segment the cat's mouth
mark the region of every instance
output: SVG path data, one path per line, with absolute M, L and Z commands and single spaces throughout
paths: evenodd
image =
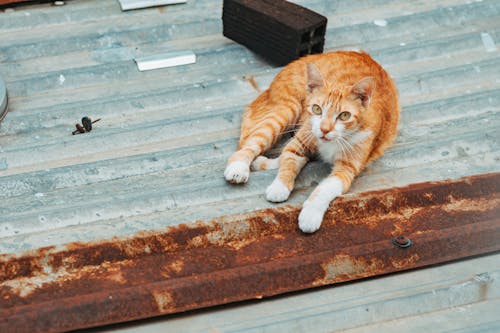
M 321 136 L 319 139 L 324 142 L 328 142 L 332 140 L 330 139 L 325 136 Z

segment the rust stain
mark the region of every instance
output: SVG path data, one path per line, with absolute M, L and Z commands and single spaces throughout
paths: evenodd
M 243 79 L 249 82 L 249 83 L 256 92 L 260 93 L 261 91 L 261 90 L 256 81 L 254 75 L 250 74 L 252 75 L 243 75 Z
M 266 297 L 291 291 L 419 267 L 500 250 L 500 172 L 449 181 L 425 183 L 343 197 L 333 202 L 326 214 L 322 229 L 313 235 L 302 235 L 296 224 L 300 206 L 286 206 L 185 224 L 154 232 L 141 232 L 131 237 L 43 248 L 20 255 L 0 255 L 0 332 L 50 332 L 70 330 L 178 312 L 242 300 Z M 412 240 L 413 245 L 405 249 L 396 248 L 390 240 L 396 235 L 404 235 Z
M 448 204 L 442 205 L 442 209 L 447 212 L 451 213 L 456 212 L 462 212 L 482 210 L 487 210 L 492 209 L 500 205 L 500 197 L 488 199 L 471 200 L 467 199 L 461 200 L 451 200 Z
M 162 276 L 168 278 L 172 276 L 173 275 L 181 273 L 184 268 L 184 261 L 180 259 L 177 259 L 165 265 L 161 273 Z
M 163 290 L 164 291 L 153 291 L 153 296 L 160 312 L 161 313 L 166 313 L 170 312 L 173 307 L 173 299 L 171 293 L 167 291 Z
M 324 285 L 330 283 L 341 281 L 346 281 L 364 277 L 371 273 L 379 267 L 383 267 L 383 263 L 377 259 L 372 260 L 361 257 L 355 257 L 344 254 L 342 255 L 337 255 L 321 265 L 324 271 L 325 276 L 313 283 L 316 285 Z
M 403 269 L 406 267 L 411 267 L 416 265 L 420 259 L 420 257 L 416 252 L 408 257 L 401 259 L 394 259 L 392 262 L 392 266 L 398 270 Z
M 9 280 L 6 281 L 1 284 L 2 287 L 9 287 L 12 293 L 24 298 L 28 297 L 39 289 L 43 290 L 44 286 L 54 284 L 63 283 L 70 280 L 82 280 L 87 279 L 89 280 L 98 277 L 102 280 L 107 280 L 121 284 L 125 284 L 127 282 L 119 266 L 115 266 L 108 262 L 104 262 L 97 266 L 87 266 L 82 268 L 77 271 L 67 270 L 66 267 L 61 267 L 57 270 L 55 270 L 50 266 L 46 266 L 43 272 L 32 276 Z

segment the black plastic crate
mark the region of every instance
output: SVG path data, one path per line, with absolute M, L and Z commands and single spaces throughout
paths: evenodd
M 304 55 L 322 53 L 324 46 L 327 18 L 304 7 L 282 0 L 224 0 L 223 11 L 223 35 L 247 47 L 277 65 L 282 66 Z

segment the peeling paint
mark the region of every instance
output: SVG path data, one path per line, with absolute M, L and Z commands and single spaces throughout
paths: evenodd
M 403 259 L 396 259 L 392 261 L 392 266 L 398 270 L 403 269 L 406 267 L 416 266 L 419 260 L 420 260 L 420 256 L 419 255 L 415 253 L 408 257 Z
M 322 285 L 342 280 L 354 279 L 366 276 L 368 272 L 373 272 L 378 267 L 383 267 L 383 264 L 378 260 L 371 261 L 363 258 L 355 258 L 348 255 L 338 255 L 321 265 L 325 272 L 325 276 L 317 282 L 318 285 Z
M 154 291 L 153 294 L 156 303 L 158 307 L 158 309 L 161 313 L 170 312 L 169 310 L 171 310 L 173 303 L 173 299 L 171 293 L 167 291 Z

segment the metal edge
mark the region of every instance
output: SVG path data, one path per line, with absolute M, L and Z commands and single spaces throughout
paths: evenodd
M 3 120 L 7 113 L 8 105 L 8 97 L 7 92 L 6 85 L 1 76 L 0 77 L 0 122 Z
M 0 255 L 0 331 L 33 332 L 52 332 L 89 327 L 179 312 L 232 302 L 262 297 L 436 264 L 500 250 L 500 172 L 467 177 L 452 181 L 430 182 L 339 198 L 329 208 L 322 229 L 314 235 L 304 235 L 295 227 L 300 206 L 287 206 L 169 228 L 163 232 L 140 233 L 130 238 L 87 243 L 72 243 L 60 248 L 50 247 L 31 251 L 21 256 Z M 404 248 L 396 246 L 391 240 L 400 234 L 411 240 L 411 246 Z

